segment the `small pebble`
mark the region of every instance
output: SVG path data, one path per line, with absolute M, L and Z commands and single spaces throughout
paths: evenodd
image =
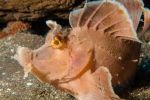
M 14 53 L 14 49 L 10 49 L 11 52 Z
M 10 91 L 12 89 L 8 88 L 7 87 L 7 91 Z
M 25 85 L 29 86 L 33 85 L 31 84 L 34 84 L 29 82 Z
M 16 92 L 12 92 L 13 95 L 17 93 Z
M 3 72 L 2 75 L 6 75 L 7 74 Z
M 14 73 L 16 73 L 17 74 L 21 72 L 19 71 L 18 71 Z

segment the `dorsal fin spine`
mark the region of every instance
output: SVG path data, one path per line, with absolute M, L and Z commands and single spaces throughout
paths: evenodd
M 88 19 L 86 23 L 84 24 L 88 27 L 89 24 L 91 20 L 96 13 L 100 8 L 101 6 L 104 2 L 105 1 L 101 2 L 100 2 L 99 6 L 98 6 Z
M 116 9 L 114 9 L 114 10 L 107 14 L 103 19 L 99 20 L 97 24 L 94 25 L 94 29 L 97 30 L 99 24 L 106 18 L 116 11 Z
M 115 32 L 118 32 L 124 30 L 128 30 L 128 28 L 120 28 L 122 29 L 117 29 L 112 31 L 112 32 L 107 33 L 107 34 L 111 34 Z
M 86 9 L 87 3 L 87 1 L 84 6 L 83 10 L 80 15 L 79 18 L 78 22 L 77 23 L 77 27 L 80 27 L 80 23 L 82 19 L 82 17 Z
M 103 31 L 107 30 L 107 29 L 112 27 L 115 26 L 115 25 L 120 23 L 123 22 L 123 19 L 119 19 L 118 21 L 109 25 L 109 26 L 102 29 L 100 30 L 105 30 Z M 111 34 L 110 33 L 110 35 L 111 35 Z

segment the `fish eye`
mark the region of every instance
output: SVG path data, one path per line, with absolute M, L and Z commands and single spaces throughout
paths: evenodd
M 63 45 L 62 41 L 56 36 L 55 38 L 54 36 L 54 40 L 53 38 L 50 43 L 52 47 L 58 49 L 62 47 Z

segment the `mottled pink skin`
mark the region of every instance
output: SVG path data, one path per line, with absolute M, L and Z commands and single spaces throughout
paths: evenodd
M 66 46 L 59 48 L 54 48 L 51 43 L 55 36 L 57 37 L 59 32 L 61 34 L 60 28 L 62 27 L 57 28 L 58 25 L 54 22 L 50 21 L 46 24 L 50 24 L 54 25 L 54 29 L 47 35 L 45 43 L 39 49 L 35 50 L 31 50 L 27 48 L 19 48 L 17 54 L 16 58 L 24 68 L 25 72 L 30 72 L 36 76 L 40 81 L 52 84 L 56 87 L 60 89 L 65 90 L 80 100 L 113 100 L 120 99 L 114 92 L 112 86 L 121 85 L 128 83 L 128 80 L 132 79 L 135 74 L 139 56 L 140 52 L 140 48 L 141 44 L 136 35 L 135 28 L 125 8 L 119 3 L 114 1 L 109 0 L 102 3 L 102 1 L 94 3 L 88 4 L 87 3 L 87 7 L 76 12 L 72 12 L 69 19 L 72 27 L 72 29 L 66 40 L 62 43 Z M 140 21 L 138 20 L 132 20 L 135 21 Z
M 25 71 L 29 72 L 31 71 L 40 81 L 52 84 L 58 88 L 64 90 L 68 92 L 80 100 L 120 100 L 118 96 L 114 93 L 111 83 L 111 75 L 109 71 L 106 67 L 101 67 L 94 72 L 92 72 L 91 68 L 92 68 L 91 64 L 93 63 L 89 62 L 88 66 L 85 70 L 85 71 L 81 73 L 76 77 L 71 78 L 70 76 L 68 77 L 66 73 L 60 74 L 64 71 L 59 72 L 61 70 L 56 68 L 58 68 L 58 67 L 46 69 L 46 67 L 44 66 L 36 66 L 35 68 L 34 59 L 38 59 L 28 55 L 29 54 L 31 54 L 34 55 L 35 51 L 34 52 L 26 48 L 22 47 L 24 48 L 19 47 L 18 50 L 17 59 L 23 67 L 24 67 Z M 59 73 L 53 73 L 56 69 Z M 43 64 L 41 59 L 41 64 L 37 63 L 37 64 L 42 65 L 40 64 L 44 65 Z M 30 64 L 31 66 L 28 65 Z M 28 52 L 30 51 L 30 53 Z M 55 63 L 57 63 L 56 61 Z M 52 72 L 52 76 L 51 74 Z M 21 58 L 22 57 L 24 58 Z M 29 58 L 26 58 L 27 57 Z M 27 59 L 24 59 L 25 58 Z
M 97 71 L 93 72 L 92 72 L 91 68 L 92 69 L 91 54 L 90 57 L 86 56 L 90 60 L 86 63 L 88 63 L 82 72 L 78 73 L 73 72 L 67 66 L 69 59 L 68 60 L 69 56 L 67 50 L 64 49 L 59 51 L 59 49 L 57 52 L 56 48 L 53 52 L 52 48 L 47 49 L 49 48 L 46 46 L 42 46 L 40 49 L 31 51 L 31 50 L 27 48 L 21 47 L 18 48 L 17 59 L 24 68 L 25 72 L 29 72 L 31 71 L 40 81 L 52 84 L 60 89 L 65 90 L 80 100 L 108 100 L 119 99 L 119 98 L 114 92 L 111 83 L 111 77 L 110 73 L 106 67 L 100 67 Z M 73 65 L 79 64 L 77 60 L 76 59 Z M 71 71 L 73 73 L 68 73 L 68 70 Z M 58 67 L 53 67 L 53 65 L 57 66 Z M 49 53 L 45 52 L 48 50 Z M 48 58 L 46 57 L 45 59 L 45 56 L 48 56 Z M 73 69 L 76 70 L 80 70 L 78 69 Z M 79 56 L 78 54 L 78 56 L 76 55 L 78 58 Z M 59 62 L 55 62 L 58 61 L 59 59 Z M 43 55 L 46 54 L 48 55 Z M 61 62 L 62 59 L 62 64 Z M 51 66 L 46 66 L 49 65 Z M 66 64 L 65 62 L 66 60 Z

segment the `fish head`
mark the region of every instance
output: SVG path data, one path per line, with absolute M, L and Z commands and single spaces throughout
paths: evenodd
M 46 38 L 45 42 L 40 48 L 33 50 L 30 49 L 26 47 L 18 47 L 17 52 L 15 56 L 16 60 L 23 66 L 25 74 L 25 78 L 26 77 L 28 72 L 30 72 L 36 76 L 40 81 L 45 82 L 53 81 L 61 79 L 66 73 L 66 72 L 68 68 L 69 56 L 68 56 L 69 54 L 68 49 L 62 44 L 66 44 L 60 40 L 57 36 L 53 37 L 53 33 L 51 33 L 49 32 Z

